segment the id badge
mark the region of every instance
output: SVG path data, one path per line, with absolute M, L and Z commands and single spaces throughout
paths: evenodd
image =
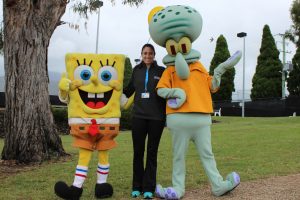
M 145 99 L 150 98 L 150 93 L 141 93 L 141 98 Z

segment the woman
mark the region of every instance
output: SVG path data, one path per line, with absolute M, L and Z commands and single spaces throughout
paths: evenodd
M 143 61 L 134 68 L 130 82 L 123 92 L 128 98 L 135 92 L 132 120 L 132 137 L 134 154 L 133 163 L 132 197 L 135 198 L 139 196 L 143 193 L 143 197 L 146 199 L 152 199 L 156 184 L 157 156 L 158 148 L 161 136 L 165 123 L 165 100 L 157 95 L 155 88 L 165 68 L 157 65 L 156 61 L 154 61 L 155 55 L 155 50 L 152 44 L 145 44 L 142 48 L 141 55 Z M 145 142 L 148 135 L 147 146 L 147 153 L 146 166 L 144 169 L 144 158 Z

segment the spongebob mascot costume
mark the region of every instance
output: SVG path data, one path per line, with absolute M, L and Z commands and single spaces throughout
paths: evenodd
M 107 183 L 107 179 L 110 169 L 108 151 L 116 146 L 114 139 L 118 134 L 121 113 L 120 109 L 121 105 L 125 108 L 129 107 L 130 103 L 122 94 L 123 82 L 126 56 L 118 54 L 88 54 L 72 53 L 66 55 L 66 69 L 67 73 L 64 73 L 59 83 L 59 97 L 61 101 L 68 104 L 68 121 L 70 128 L 70 132 L 74 139 L 73 146 L 79 147 L 79 157 L 75 172 L 73 184 L 69 187 L 65 182 L 61 181 L 56 183 L 54 188 L 56 195 L 64 199 L 79 199 L 83 191 L 82 187 L 88 173 L 89 164 L 93 151 L 98 151 L 97 182 L 95 186 L 95 194 L 96 198 L 104 198 L 111 197 L 113 193 L 113 188 L 111 184 Z
M 166 113 L 167 115 L 167 125 L 172 135 L 173 155 L 173 165 L 172 182 L 173 186 L 167 188 L 157 185 L 156 190 L 156 195 L 161 198 L 172 199 L 179 199 L 183 197 L 185 190 L 185 155 L 188 148 L 189 141 L 193 141 L 196 147 L 206 174 L 211 184 L 212 192 L 215 196 L 220 196 L 225 194 L 234 189 L 240 182 L 240 176 L 235 172 L 230 173 L 224 181 L 217 168 L 211 145 L 211 114 L 213 111 L 211 93 L 216 92 L 220 85 L 221 77 L 226 71 L 234 66 L 241 59 L 241 52 L 238 51 L 226 61 L 218 66 L 214 71 L 214 77 L 210 76 L 204 67 L 199 61 L 200 57 L 200 53 L 192 48 L 192 42 L 196 40 L 201 33 L 202 25 L 202 18 L 199 12 L 188 6 L 176 5 L 164 8 L 160 7 L 154 8 L 149 14 L 149 32 L 154 42 L 166 49 L 168 54 L 163 58 L 163 62 L 167 67 L 162 76 L 157 86 L 158 95 L 167 99 Z

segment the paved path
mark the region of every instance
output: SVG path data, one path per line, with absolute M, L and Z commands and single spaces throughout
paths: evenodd
M 284 176 L 252 181 L 247 182 L 243 182 L 233 191 L 229 194 L 225 196 L 221 197 L 215 197 L 211 194 L 209 186 L 204 186 L 199 189 L 195 190 L 187 191 L 185 196 L 182 200 L 243 200 L 300 200 L 300 174 L 296 174 L 294 175 Z

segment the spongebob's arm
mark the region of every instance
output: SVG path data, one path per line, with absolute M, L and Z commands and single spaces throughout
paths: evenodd
M 125 110 L 127 110 L 133 103 L 134 99 L 134 95 L 135 94 L 131 95 L 128 99 L 125 94 L 122 94 L 121 99 L 121 108 Z
M 70 90 L 74 90 L 82 85 L 82 81 L 80 80 L 76 80 L 70 81 L 72 80 L 68 79 L 66 73 L 63 73 L 58 85 L 59 89 L 58 96 L 60 101 L 67 104 L 68 102 L 69 104 L 69 92 Z
M 59 90 L 58 93 L 59 100 L 63 103 L 68 104 L 69 102 L 69 95 L 63 91 Z
M 222 75 L 229 69 L 233 68 L 239 61 L 242 55 L 241 51 L 237 51 L 229 58 L 224 62 L 219 65 L 214 70 L 214 74 L 212 80 L 212 86 L 211 90 L 212 92 L 217 91 L 220 86 L 221 80 Z
M 123 89 L 123 93 L 121 97 L 121 108 L 126 110 L 127 109 L 131 106 L 134 100 L 135 90 L 133 82 L 134 78 L 132 74 L 130 81 L 127 86 Z
M 67 104 L 69 101 L 69 93 L 68 95 L 70 88 L 71 80 L 68 79 L 66 75 L 66 73 L 63 73 L 58 85 L 59 89 L 58 96 L 60 101 Z

